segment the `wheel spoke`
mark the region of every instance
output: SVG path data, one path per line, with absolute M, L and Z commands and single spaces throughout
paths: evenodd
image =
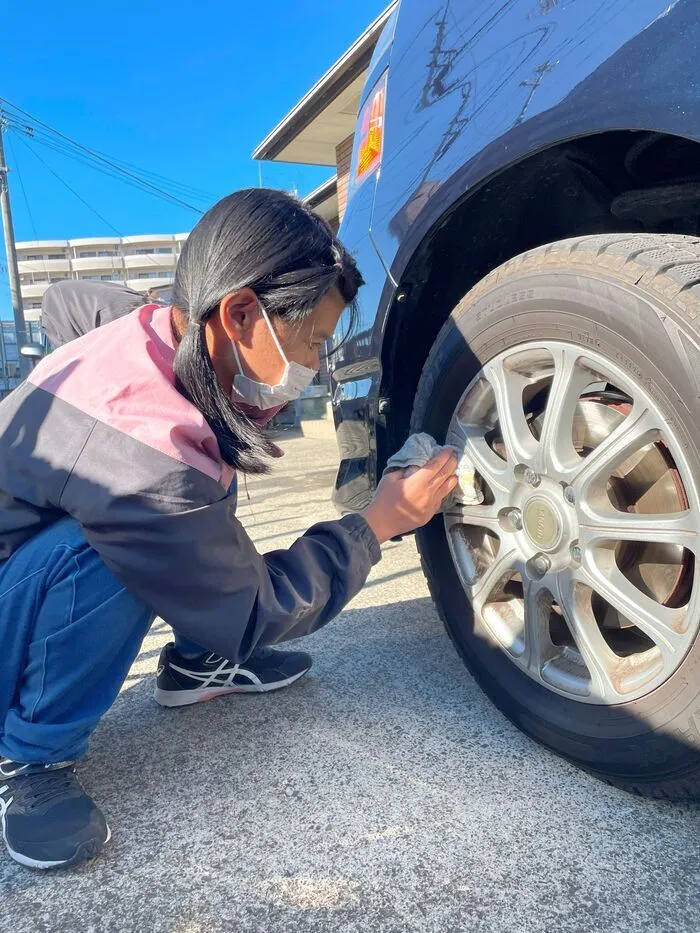
M 476 471 L 487 484 L 498 502 L 511 489 L 513 481 L 513 464 L 506 462 L 493 451 L 487 441 L 482 427 L 466 425 L 456 420 L 448 438 L 448 443 L 463 447 L 464 453 L 471 461 Z
M 589 673 L 591 684 L 591 695 L 605 702 L 619 697 L 619 690 L 615 687 L 614 673 L 619 664 L 619 659 L 609 647 L 600 630 L 590 604 L 590 599 L 586 599 L 577 589 L 570 575 L 560 574 L 557 583 L 557 599 L 565 621 Z
M 614 512 L 596 512 L 585 507 L 586 520 L 579 523 L 579 540 L 582 547 L 586 548 L 605 541 L 623 541 L 650 542 L 668 545 L 676 545 L 687 549 L 696 555 L 700 554 L 700 535 L 697 529 L 697 519 L 690 510 L 673 513 L 653 514 Z
M 580 702 L 613 705 L 646 695 L 674 673 L 698 633 L 700 590 L 695 576 L 700 565 L 700 523 L 696 483 L 690 475 L 675 425 L 633 373 L 590 346 L 559 340 L 534 340 L 500 352 L 475 375 L 454 408 L 446 443 L 463 450 L 484 488 L 484 502 L 475 506 L 449 499 L 443 514 L 450 553 L 488 642 L 506 651 L 513 665 L 543 687 Z
M 444 516 L 448 532 L 456 525 L 471 525 L 485 528 L 500 536 L 502 531 L 497 509 L 492 505 L 466 505 L 455 501 L 445 509 Z
M 523 405 L 523 392 L 528 380 L 518 374 L 505 368 L 503 364 L 494 361 L 485 366 L 483 372 L 493 389 L 501 435 L 509 462 L 514 466 L 519 463 L 530 463 L 537 449 L 537 442 L 527 425 Z
M 533 675 L 539 678 L 544 664 L 552 655 L 553 646 L 549 634 L 549 614 L 553 595 L 541 580 L 529 580 L 525 578 L 523 583 L 524 595 L 525 657 L 525 663 Z
M 551 476 L 567 475 L 581 463 L 581 459 L 573 445 L 573 432 L 574 418 L 580 396 L 593 380 L 592 373 L 579 363 L 580 355 L 577 349 L 562 345 L 553 350 L 555 369 L 545 411 L 534 467 L 540 472 L 547 473 Z
M 686 616 L 685 610 L 664 606 L 645 594 L 629 580 L 615 565 L 608 562 L 602 567 L 592 561 L 588 561 L 585 567 L 579 569 L 578 576 L 607 602 L 653 641 L 666 656 L 680 650 L 685 640 L 682 633 Z
M 584 499 L 588 497 L 593 487 L 609 477 L 612 472 L 626 459 L 644 447 L 658 440 L 661 431 L 658 419 L 647 406 L 635 404 L 629 414 L 621 424 L 570 472 L 568 481 L 577 486 L 577 498 Z
M 495 558 L 477 579 L 470 589 L 470 596 L 475 612 L 482 612 L 485 605 L 498 586 L 508 574 L 519 570 L 519 556 L 515 548 L 508 549 L 502 546 Z

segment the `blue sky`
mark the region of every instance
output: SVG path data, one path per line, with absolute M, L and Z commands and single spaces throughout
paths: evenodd
M 3 6 L 4 41 L 0 65 L 0 95 L 87 146 L 211 193 L 215 199 L 239 187 L 258 184 L 258 166 L 249 156 L 254 147 L 382 10 L 389 0 L 356 0 L 331 4 L 315 0 L 241 0 L 157 3 L 132 0 L 111 3 L 77 0 L 67 3 L 16 0 Z M 19 166 L 38 238 L 62 238 L 102 235 L 113 231 L 80 202 L 11 133 L 5 135 L 6 155 L 14 170 L 9 177 L 17 240 L 35 239 L 16 171 Z M 144 194 L 34 144 L 37 153 L 115 228 L 125 235 L 150 232 L 176 232 L 190 229 L 199 215 Z M 263 184 L 307 192 L 331 174 L 329 169 L 262 163 Z M 7 278 L 0 269 L 0 311 L 7 312 Z

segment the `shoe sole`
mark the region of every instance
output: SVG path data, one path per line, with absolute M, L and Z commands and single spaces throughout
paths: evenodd
M 169 708 L 191 705 L 219 697 L 239 693 L 262 693 L 271 692 L 289 686 L 307 673 L 310 667 L 282 681 L 276 681 L 269 684 L 249 684 L 232 687 L 208 688 L 194 688 L 182 690 L 165 690 L 156 686 L 154 693 L 154 698 L 159 705 Z
M 33 859 L 12 849 L 6 836 L 5 814 L 2 818 L 2 834 L 8 853 L 12 859 L 23 866 L 40 870 L 44 870 L 61 867 L 70 867 L 94 859 L 111 839 L 111 829 L 107 825 L 107 835 L 104 841 L 92 840 L 81 843 L 77 848 L 72 857 L 66 860 L 50 861 L 44 861 Z

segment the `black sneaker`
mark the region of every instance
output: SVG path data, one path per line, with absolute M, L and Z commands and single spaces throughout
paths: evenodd
M 175 648 L 171 642 L 161 650 L 154 698 L 161 706 L 174 707 L 201 702 L 218 696 L 236 693 L 257 693 L 273 691 L 288 686 L 303 676 L 312 666 L 312 658 L 305 652 L 263 648 L 258 649 L 242 664 L 235 664 L 212 652 L 206 652 L 193 658 L 184 658 Z
M 109 840 L 111 833 L 102 813 L 91 798 L 85 792 L 76 775 L 73 762 L 43 765 L 17 763 L 6 759 L 0 759 L 0 811 L 4 841 L 11 858 L 25 866 L 41 869 L 71 866 L 95 857 Z

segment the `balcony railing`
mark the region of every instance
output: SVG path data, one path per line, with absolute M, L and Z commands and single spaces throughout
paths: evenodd
M 83 257 L 72 259 L 72 269 L 77 272 L 88 271 L 103 272 L 108 273 L 112 271 L 121 271 L 125 267 L 121 256 L 106 257 L 104 256 L 96 256 L 94 257 Z
M 46 260 L 38 259 L 18 259 L 18 269 L 20 274 L 35 273 L 40 274 L 65 273 L 69 273 L 71 268 L 69 259 L 59 259 Z
M 157 269 L 174 269 L 177 257 L 173 254 L 154 254 L 143 255 L 128 255 L 124 256 L 124 264 L 127 270 L 154 271 Z

